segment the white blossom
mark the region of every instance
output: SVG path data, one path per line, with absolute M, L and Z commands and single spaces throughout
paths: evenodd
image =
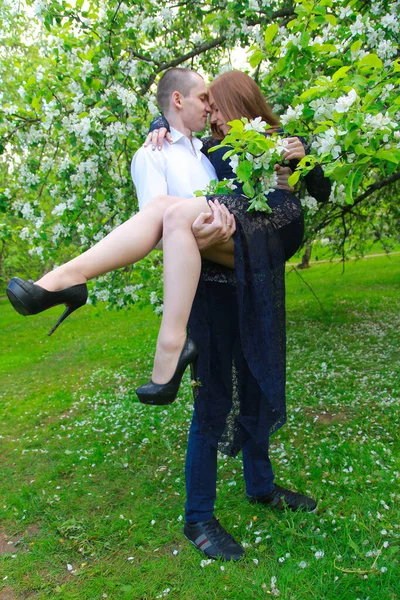
M 362 16 L 358 13 L 355 23 L 354 23 L 350 25 L 350 30 L 353 36 L 358 36 L 363 34 L 365 28 L 364 24 L 362 20 Z
M 238 155 L 235 154 L 230 158 L 229 163 L 230 166 L 234 172 L 235 174 L 239 164 L 239 159 Z
M 318 98 L 311 101 L 309 105 L 314 111 L 314 118 L 316 122 L 324 120 L 327 120 L 331 118 L 334 110 L 335 100 L 331 98 Z
M 300 104 L 293 108 L 291 107 L 293 106 L 289 106 L 285 114 L 280 117 L 281 123 L 284 125 L 291 121 L 299 119 L 302 115 L 302 112 L 304 108 L 304 104 Z
M 244 130 L 247 131 L 255 131 L 259 133 L 264 133 L 266 129 L 266 122 L 263 121 L 261 117 L 256 117 L 255 119 L 251 120 L 247 123 L 244 126 Z
M 340 97 L 337 101 L 334 107 L 334 111 L 338 113 L 346 113 L 358 97 L 356 91 L 352 88 L 349 93 Z
M 94 68 L 93 64 L 89 61 L 88 60 L 84 60 L 81 67 L 80 74 L 83 79 L 85 79 L 93 72 Z
M 398 18 L 396 18 L 395 14 L 389 14 L 389 13 L 384 15 L 381 19 L 381 25 L 385 27 L 390 29 L 394 32 L 399 32 L 399 22 Z
M 256 0 L 249 0 L 249 9 L 252 10 L 259 11 L 260 9 L 259 2 Z
M 331 154 L 333 158 L 337 158 L 341 154 L 341 149 L 340 145 L 336 141 L 336 134 L 335 129 L 331 127 L 326 131 L 318 135 L 312 143 L 312 147 L 316 150 L 318 154 Z
M 62 202 L 55 206 L 53 210 L 52 209 L 52 214 L 56 216 L 60 216 L 63 215 L 63 214 L 67 208 L 67 206 L 65 202 Z
M 392 120 L 387 112 L 384 116 L 381 112 L 374 115 L 370 114 L 366 114 L 364 120 L 364 124 L 366 125 L 374 131 L 378 130 L 394 128 L 397 126 L 396 122 Z
M 303 207 L 308 209 L 310 215 L 312 215 L 316 213 L 318 209 L 318 204 L 315 198 L 314 198 L 307 194 L 304 198 L 301 198 L 301 203 Z
M 271 594 L 275 596 L 279 596 L 280 594 L 280 592 L 276 585 L 277 581 L 277 580 L 276 576 L 272 576 L 271 579 Z
M 379 57 L 384 60 L 393 57 L 397 54 L 398 49 L 398 45 L 393 43 L 389 40 L 381 40 L 377 46 L 376 51 Z
M 29 228 L 27 227 L 23 227 L 19 234 L 20 239 L 24 240 L 29 239 L 30 235 Z
M 48 3 L 44 0 L 35 0 L 33 4 L 33 11 L 36 16 L 40 16 L 48 7 Z
M 98 65 L 100 69 L 103 74 L 107 74 L 109 72 L 110 68 L 110 67 L 113 62 L 112 58 L 108 56 L 103 56 L 99 61 Z

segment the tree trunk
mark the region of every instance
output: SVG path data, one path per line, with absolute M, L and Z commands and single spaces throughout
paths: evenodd
M 301 269 L 305 269 L 310 268 L 310 260 L 312 248 L 312 244 L 311 242 L 306 245 L 305 251 L 302 257 L 301 261 L 302 262 L 297 265 L 297 268 Z

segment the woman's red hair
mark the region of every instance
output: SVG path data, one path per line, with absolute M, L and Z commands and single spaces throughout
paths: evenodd
M 279 118 L 273 113 L 271 108 L 266 101 L 259 87 L 250 76 L 238 70 L 233 70 L 224 73 L 215 79 L 208 88 L 215 100 L 216 104 L 228 121 L 240 119 L 244 116 L 250 120 L 260 116 L 267 123 L 273 127 L 279 127 Z M 218 139 L 225 137 L 217 126 L 211 124 L 212 136 Z

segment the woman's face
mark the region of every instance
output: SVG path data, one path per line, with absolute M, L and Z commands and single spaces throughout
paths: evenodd
M 211 108 L 211 113 L 210 120 L 211 124 L 216 125 L 224 135 L 228 134 L 231 128 L 227 124 L 227 120 L 228 120 L 222 112 L 218 107 L 212 95 L 211 91 L 209 91 L 208 96 L 209 103 Z

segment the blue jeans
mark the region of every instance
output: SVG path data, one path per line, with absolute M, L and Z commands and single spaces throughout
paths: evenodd
M 192 523 L 212 518 L 216 496 L 217 468 L 217 450 L 200 432 L 195 412 L 194 413 L 189 433 L 185 472 L 186 480 L 186 490 L 185 521 Z M 242 447 L 242 456 L 246 489 L 247 494 L 253 496 L 262 496 L 271 492 L 274 488 L 274 476 L 268 452 L 269 440 L 258 444 L 251 439 Z

